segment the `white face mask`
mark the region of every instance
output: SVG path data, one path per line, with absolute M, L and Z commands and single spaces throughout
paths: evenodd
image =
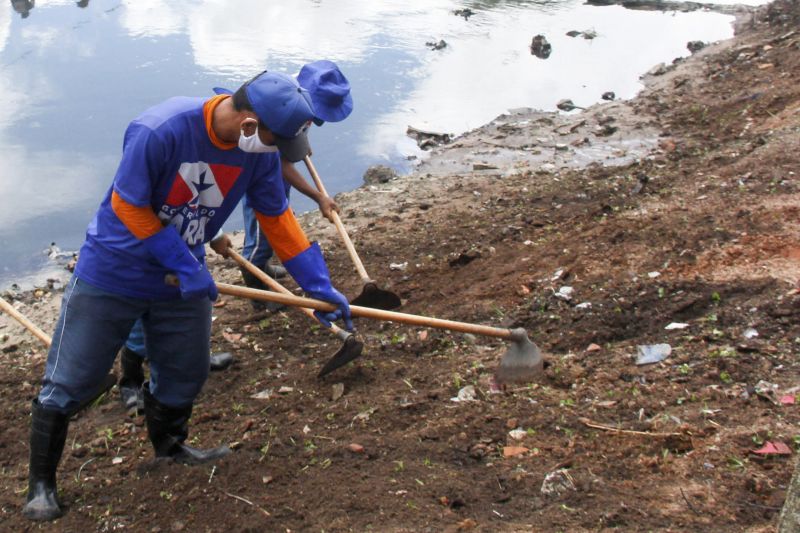
M 278 150 L 277 146 L 264 144 L 260 139 L 258 133 L 258 127 L 256 123 L 255 132 L 250 136 L 246 136 L 243 129 L 240 132 L 240 136 L 238 142 L 238 146 L 242 151 L 250 153 L 258 153 L 277 152 Z

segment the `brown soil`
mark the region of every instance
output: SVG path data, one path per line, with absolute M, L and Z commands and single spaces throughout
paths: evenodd
M 0 435 L 0 528 L 4 530 L 278 531 L 773 531 L 793 468 L 792 457 L 760 457 L 750 452 L 766 440 L 800 445 L 800 405 L 776 405 L 754 390 L 761 379 L 779 386 L 779 396 L 796 392 L 800 373 L 796 355 L 800 338 L 800 233 L 796 169 L 800 168 L 800 6 L 797 0 L 783 0 L 744 22 L 733 41 L 713 45 L 650 81 L 648 89 L 633 102 L 607 104 L 570 116 L 531 113 L 504 117 L 440 150 L 414 175 L 340 196 L 345 220 L 370 275 L 403 298 L 405 312 L 506 327 L 524 327 L 548 355 L 548 368 L 536 383 L 495 391 L 490 380 L 505 347 L 499 340 L 360 319 L 357 327 L 366 344 L 364 357 L 320 380 L 314 376 L 340 342 L 294 311 L 254 315 L 248 302 L 228 298 L 215 310 L 214 347 L 235 352 L 235 366 L 211 376 L 196 406 L 191 428 L 195 446 L 235 443 L 236 452 L 216 465 L 193 468 L 154 462 L 141 418 L 125 418 L 114 391 L 73 421 L 58 475 L 67 514 L 53 525 L 28 524 L 19 513 L 26 487 L 29 404 L 43 370 L 44 351 L 5 316 L 0 323 L 0 406 L 4 429 Z M 337 285 L 352 296 L 361 288 L 348 257 L 316 213 L 305 219 L 311 234 L 323 241 Z M 570 155 L 610 146 L 627 134 L 655 148 L 618 165 L 570 166 Z M 59 295 L 43 290 L 16 296 L 19 309 L 50 332 Z M 656 365 L 636 366 L 637 345 L 670 343 L 672 355 Z M 575 487 L 549 496 L 541 490 L 546 475 L 563 468 Z M 238 283 L 238 269 L 218 258 L 211 261 L 218 279 Z M 477 401 L 450 401 L 467 384 L 476 387 Z M 575 289 L 570 301 L 555 296 L 564 285 Z M 672 321 L 689 324 L 685 329 L 665 330 Z M 332 400 L 336 384 L 344 385 L 344 395 Z M 483 166 L 471 165 L 462 153 L 477 157 Z M 619 131 L 602 130 L 603 124 L 623 124 Z M 268 400 L 251 397 L 270 388 Z M 548 154 L 549 167 L 536 161 Z

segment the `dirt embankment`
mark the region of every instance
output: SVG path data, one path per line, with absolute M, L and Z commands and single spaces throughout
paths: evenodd
M 440 149 L 414 175 L 340 196 L 347 225 L 371 277 L 402 296 L 406 312 L 507 327 L 524 327 L 548 355 L 549 367 L 537 382 L 497 393 L 489 383 L 504 345 L 492 339 L 361 320 L 357 327 L 367 346 L 363 358 L 319 381 L 314 375 L 340 342 L 293 311 L 255 315 L 247 302 L 227 298 L 215 311 L 213 346 L 236 353 L 235 366 L 210 378 L 196 407 L 191 429 L 195 446 L 233 442 L 237 452 L 214 467 L 189 468 L 154 463 L 141 418 L 126 419 L 113 393 L 73 422 L 60 471 L 60 489 L 69 510 L 55 528 L 68 531 L 127 529 L 146 531 L 458 531 L 772 531 L 800 443 L 797 351 L 800 346 L 798 171 L 800 159 L 800 6 L 796 0 L 778 2 L 742 24 L 734 40 L 709 47 L 657 77 L 635 101 L 599 105 L 575 116 L 522 112 L 502 117 Z M 18 514 L 26 485 L 28 410 L 43 368 L 44 351 L 3 316 L 0 320 L 2 434 L 0 438 L 0 523 L 9 530 L 35 529 Z M 330 226 L 313 213 L 304 223 L 323 242 L 337 284 L 353 297 L 362 286 Z M 49 332 L 58 295 L 46 290 L 19 296 L 19 308 Z M 636 366 L 637 345 L 670 344 L 671 354 L 659 364 Z M 234 266 L 213 258 L 214 274 L 223 281 L 239 281 Z M 793 456 L 754 454 L 766 443 L 786 444 Z M 467 385 L 475 388 L 475 401 L 451 402 Z

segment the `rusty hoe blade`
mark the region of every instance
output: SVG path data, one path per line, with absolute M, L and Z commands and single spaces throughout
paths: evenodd
M 364 344 L 360 341 L 352 333 L 348 335 L 339 351 L 330 358 L 319 372 L 317 377 L 321 378 L 339 368 L 359 357 L 362 353 Z
M 535 379 L 543 371 L 544 360 L 540 350 L 528 337 L 527 332 L 521 328 L 513 329 L 508 339 L 511 343 L 503 357 L 495 374 L 495 378 L 498 384 L 519 383 L 526 383 Z
M 378 288 L 374 282 L 368 282 L 363 286 L 362 293 L 350 302 L 353 305 L 378 309 L 388 310 L 395 309 L 401 306 L 401 300 L 395 293 Z

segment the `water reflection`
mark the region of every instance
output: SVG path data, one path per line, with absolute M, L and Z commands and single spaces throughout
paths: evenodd
M 607 90 L 628 98 L 640 88 L 638 75 L 656 63 L 687 54 L 687 40 L 717 40 L 731 35 L 730 17 L 706 13 L 633 12 L 617 6 L 599 8 L 582 5 L 583 0 L 537 1 L 378 0 L 351 2 L 235 0 L 119 0 L 112 2 L 51 0 L 34 5 L 33 1 L 11 0 L 11 8 L 0 9 L 0 91 L 4 99 L 4 113 L 0 115 L 0 158 L 4 164 L 0 179 L 0 289 L 43 261 L 39 252 L 55 240 L 62 249 L 75 248 L 116 169 L 125 125 L 144 109 L 173 95 L 206 96 L 214 85 L 234 88 L 264 68 L 294 73 L 308 60 L 324 58 L 336 61 L 352 83 L 355 111 L 345 122 L 312 130 L 315 163 L 331 193 L 356 187 L 368 165 L 380 163 L 407 170 L 407 157 L 422 156 L 413 141 L 405 136 L 406 126 L 457 134 L 473 128 L 516 106 L 552 110 L 560 98 L 570 98 L 578 105 L 591 105 Z M 553 46 L 547 61 L 530 55 L 531 36 L 542 33 Z M 598 35 L 594 40 L 566 37 L 567 31 L 593 29 Z M 292 200 L 299 212 L 312 208 L 311 202 L 296 194 Z M 447 47 L 433 52 L 424 43 L 445 40 Z M 458 9 L 473 11 L 468 17 L 454 13 Z

